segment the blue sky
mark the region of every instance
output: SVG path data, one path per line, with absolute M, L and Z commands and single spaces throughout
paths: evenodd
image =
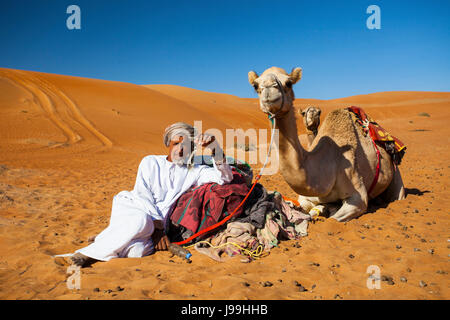
M 403 90 L 450 91 L 450 0 L 375 0 L 323 1 L 207 0 L 172 1 L 78 0 L 1 0 L 0 5 L 0 67 L 21 69 L 143 84 L 174 84 L 207 91 L 226 93 L 244 97 L 257 97 L 247 80 L 248 70 L 260 73 L 270 66 L 280 66 L 288 71 L 297 66 L 303 67 L 303 78 L 295 87 L 296 97 L 327 99 L 374 92 Z M 67 7 L 74 4 L 81 8 L 81 30 L 70 30 L 66 27 Z M 381 8 L 381 30 L 370 30 L 366 27 L 367 7 L 374 4 Z

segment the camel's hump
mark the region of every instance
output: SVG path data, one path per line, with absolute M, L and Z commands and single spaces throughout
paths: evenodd
M 324 124 L 328 123 L 334 127 L 342 127 L 342 128 L 350 126 L 353 127 L 353 122 L 350 113 L 350 111 L 345 108 L 343 109 L 336 109 L 328 113 L 324 120 Z
M 318 135 L 324 136 L 328 136 L 334 140 L 338 145 L 345 144 L 351 141 L 356 141 L 355 138 L 356 133 L 355 126 L 350 113 L 347 109 L 342 108 L 334 110 L 328 113 L 319 129 Z

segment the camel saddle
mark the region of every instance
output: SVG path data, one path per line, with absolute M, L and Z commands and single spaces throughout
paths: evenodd
M 373 141 L 376 142 L 386 150 L 390 155 L 393 161 L 396 165 L 400 164 L 406 150 L 406 146 L 397 138 L 391 135 L 383 128 L 379 124 L 374 121 L 367 115 L 363 109 L 355 106 L 352 106 L 347 108 L 354 116 L 355 122 L 361 126 L 363 130 L 365 137 L 369 133 Z

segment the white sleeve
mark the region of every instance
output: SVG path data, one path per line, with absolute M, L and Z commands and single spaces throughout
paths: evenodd
M 208 183 L 216 183 L 220 185 L 224 184 L 229 183 L 233 180 L 233 174 L 231 168 L 228 164 L 224 162 L 218 165 L 215 162 L 213 157 L 213 167 L 206 166 L 202 166 L 199 172 L 196 184 L 198 186 Z
M 149 157 L 145 157 L 141 162 L 139 166 L 134 189 L 134 193 L 138 195 L 140 198 L 145 200 L 145 204 L 148 210 L 152 211 L 162 216 L 162 215 L 156 204 L 152 188 L 152 184 L 155 184 L 155 179 L 157 178 L 157 174 L 154 161 L 151 156 Z

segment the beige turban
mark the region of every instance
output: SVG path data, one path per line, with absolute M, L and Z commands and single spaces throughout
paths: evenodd
M 182 136 L 186 137 L 187 135 L 192 141 L 196 135 L 196 129 L 192 126 L 186 123 L 182 122 L 177 122 L 167 127 L 165 130 L 163 138 L 164 144 L 168 147 L 172 139 L 177 136 Z

